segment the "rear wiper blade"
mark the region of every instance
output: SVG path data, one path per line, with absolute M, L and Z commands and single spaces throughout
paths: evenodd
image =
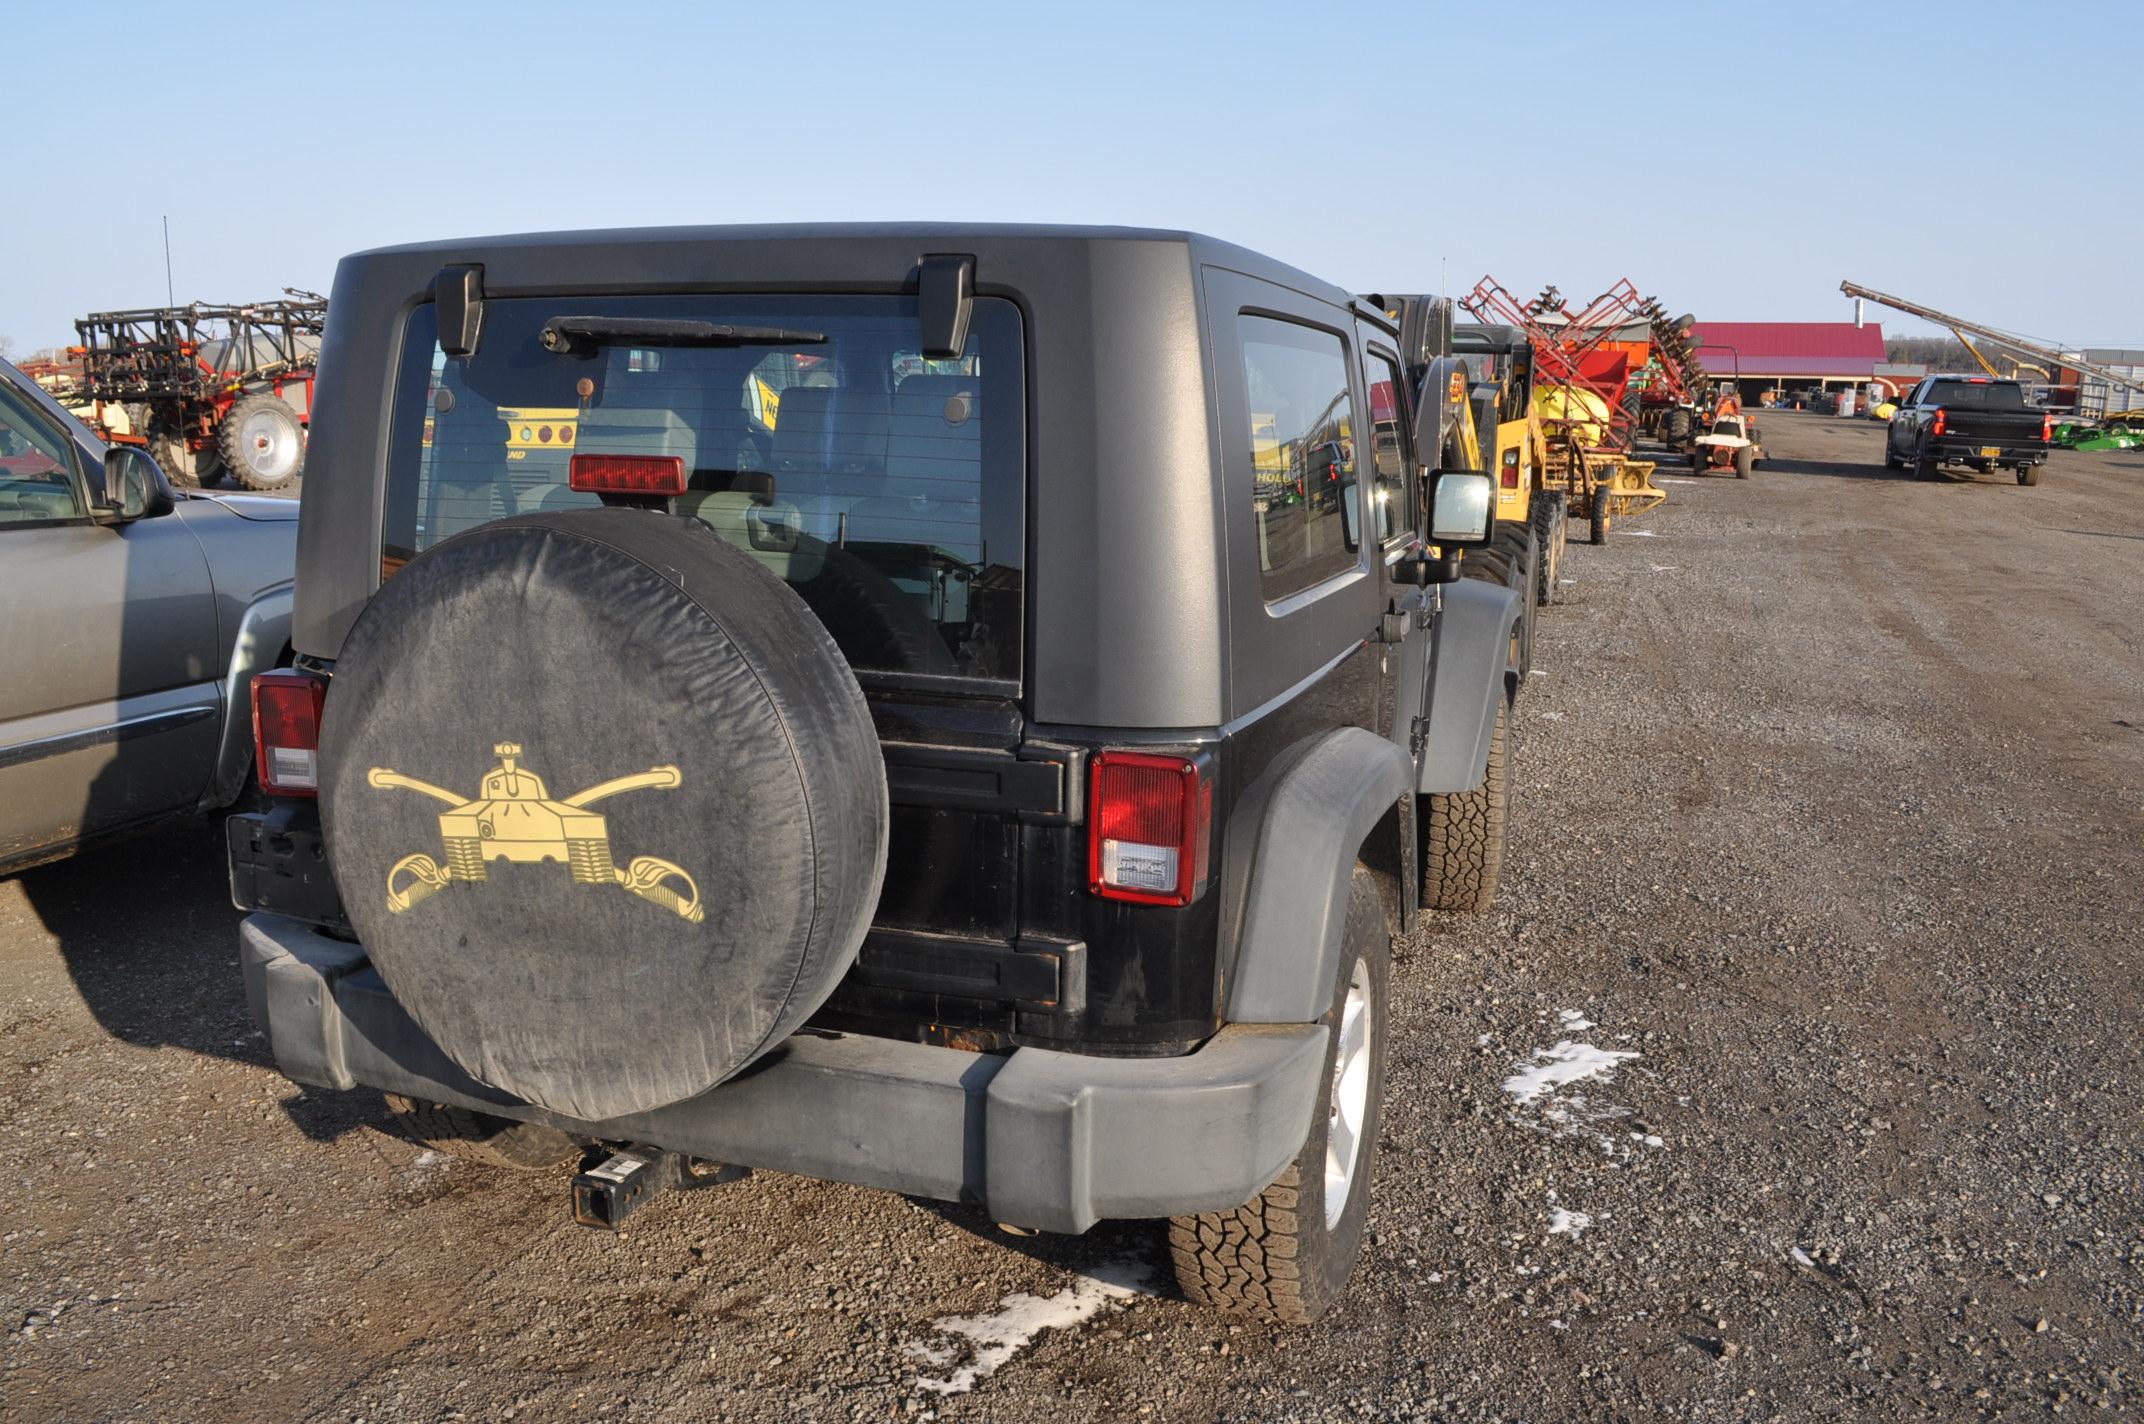
M 753 345 L 797 345 L 822 344 L 828 339 L 823 332 L 772 327 L 720 324 L 701 320 L 588 316 L 560 316 L 548 320 L 538 335 L 541 346 L 558 354 L 608 345 L 627 344 L 686 347 L 735 347 Z

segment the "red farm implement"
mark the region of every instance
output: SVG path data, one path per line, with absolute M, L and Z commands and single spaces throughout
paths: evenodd
M 89 404 L 91 421 L 109 441 L 144 445 L 174 482 L 210 484 L 226 476 L 254 490 L 288 487 L 302 472 L 314 374 L 326 310 L 325 298 L 292 290 L 276 301 L 238 306 L 202 305 L 91 314 L 75 323 L 81 344 L 68 352 L 81 362 L 79 398 Z

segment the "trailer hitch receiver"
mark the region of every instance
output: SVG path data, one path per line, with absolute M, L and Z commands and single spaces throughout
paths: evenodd
M 572 1218 L 580 1225 L 616 1230 L 628 1217 L 666 1189 L 690 1189 L 740 1181 L 751 1174 L 748 1168 L 708 1162 L 679 1153 L 650 1148 L 636 1147 L 612 1152 L 607 1158 L 577 1174 L 571 1181 Z

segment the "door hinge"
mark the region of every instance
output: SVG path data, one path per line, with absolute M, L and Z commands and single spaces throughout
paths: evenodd
M 1425 717 L 1418 716 L 1412 719 L 1410 730 L 1409 744 L 1412 757 L 1418 761 L 1424 752 L 1429 734 L 1429 723 Z

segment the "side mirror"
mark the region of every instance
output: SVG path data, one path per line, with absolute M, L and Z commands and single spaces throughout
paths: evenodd
M 1459 470 L 1434 471 L 1429 478 L 1428 499 L 1430 514 L 1427 541 L 1442 548 L 1481 548 L 1493 542 L 1496 513 L 1494 478 L 1486 472 Z
M 174 507 L 174 498 L 167 481 L 155 462 L 142 450 L 128 445 L 113 445 L 106 450 L 103 472 L 103 487 L 97 513 L 102 523 L 122 523 L 169 513 Z

